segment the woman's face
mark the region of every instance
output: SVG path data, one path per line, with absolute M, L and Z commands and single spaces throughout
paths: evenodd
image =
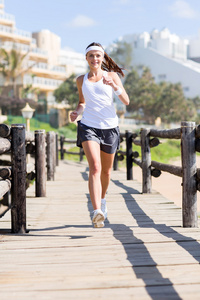
M 101 65 L 103 60 L 103 53 L 100 51 L 96 50 L 92 50 L 88 52 L 86 56 L 86 59 L 88 63 L 90 68 L 97 69 L 102 66 Z

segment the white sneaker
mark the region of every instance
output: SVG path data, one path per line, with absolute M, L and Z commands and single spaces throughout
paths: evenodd
M 100 222 L 94 223 L 94 227 L 97 228 L 103 228 L 104 226 L 104 222 L 102 221 Z
M 107 217 L 107 210 L 106 199 L 102 199 L 101 202 L 101 209 L 104 215 L 105 220 Z
M 103 213 L 101 209 L 98 209 L 94 210 L 94 212 L 92 220 L 93 223 L 96 224 L 104 221 L 105 218 Z

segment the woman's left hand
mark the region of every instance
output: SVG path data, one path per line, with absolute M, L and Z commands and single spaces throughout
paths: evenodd
M 109 85 L 113 88 L 115 88 L 116 85 L 113 80 L 112 77 L 108 76 L 104 77 L 106 76 L 103 76 L 103 82 L 104 84 Z
M 115 93 L 118 89 L 121 89 L 122 91 L 118 96 L 122 102 L 123 103 L 126 105 L 130 104 L 129 103 L 129 98 L 125 90 L 124 89 L 120 79 L 117 73 L 111 72 L 110 73 L 108 76 L 103 76 L 103 83 L 107 85 L 110 85 L 113 89 Z

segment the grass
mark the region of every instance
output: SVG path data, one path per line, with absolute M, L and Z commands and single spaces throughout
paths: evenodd
M 65 160 L 69 160 L 77 162 L 81 161 L 80 160 L 80 159 L 79 155 L 71 154 L 64 153 L 64 158 Z M 71 152 L 76 152 L 74 153 L 78 152 L 79 154 L 80 148 L 75 146 L 73 147 L 72 147 L 68 150 Z M 86 158 L 84 154 L 83 159 L 83 161 L 86 161 Z
M 165 140 L 167 141 L 163 141 L 160 145 L 156 147 L 151 149 L 151 158 L 152 160 L 164 163 L 168 163 L 171 161 L 181 157 L 181 149 L 180 140 Z
M 50 126 L 50 124 L 38 121 L 37 119 L 33 118 L 30 121 L 30 130 L 32 131 L 40 129 L 43 129 L 47 131 L 55 131 L 55 129 Z M 9 116 L 7 121 L 5 123 L 9 125 L 14 124 L 26 124 L 26 120 L 21 116 Z
M 167 140 L 162 140 L 160 145 L 156 146 L 158 147 L 151 148 L 151 160 L 157 161 L 163 163 L 168 163 L 173 160 L 179 159 L 181 157 L 181 153 L 180 140 L 171 140 L 165 139 Z M 139 159 L 141 159 L 141 148 L 142 147 L 133 145 L 133 151 L 137 151 L 139 154 Z M 123 161 L 119 162 L 119 168 L 121 167 L 125 167 L 126 165 L 125 158 Z M 126 150 L 124 149 L 120 149 L 124 151 Z
M 62 135 L 66 137 L 64 138 L 72 139 L 76 139 L 77 135 L 77 127 L 74 123 L 70 123 L 66 126 L 64 126 L 58 129 L 57 131 L 59 135 Z
M 180 158 L 181 156 L 180 140 L 163 140 L 161 144 L 157 147 L 151 148 L 151 158 L 152 160 L 164 163 L 169 163 L 169 162 Z M 66 154 L 66 152 L 64 158 L 68 160 L 79 161 L 79 157 L 78 155 Z M 138 151 L 139 153 L 139 159 L 141 159 L 141 148 L 138 146 L 133 145 L 133 151 Z M 126 162 L 125 157 L 123 161 L 119 161 L 119 168 L 122 167 L 126 167 Z M 79 152 L 79 148 L 77 147 L 72 147 L 68 150 L 74 152 Z M 126 150 L 121 148 L 120 150 L 121 150 L 125 151 Z M 84 155 L 84 160 L 86 160 L 85 156 Z
M 71 139 L 75 139 L 76 137 L 76 125 L 72 123 L 69 124 L 58 129 L 52 127 L 49 123 L 41 122 L 34 118 L 33 117 L 30 121 L 30 130 L 33 131 L 40 129 L 44 129 L 47 132 L 52 131 L 56 132 L 60 135 L 64 135 L 67 138 Z M 14 124 L 26 124 L 26 120 L 21 116 L 9 116 L 8 121 L 4 122 L 9 125 Z

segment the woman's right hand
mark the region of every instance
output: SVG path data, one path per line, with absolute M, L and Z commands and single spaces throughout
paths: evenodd
M 73 122 L 77 119 L 78 115 L 78 112 L 76 110 L 72 112 L 71 111 L 70 116 L 71 122 Z

